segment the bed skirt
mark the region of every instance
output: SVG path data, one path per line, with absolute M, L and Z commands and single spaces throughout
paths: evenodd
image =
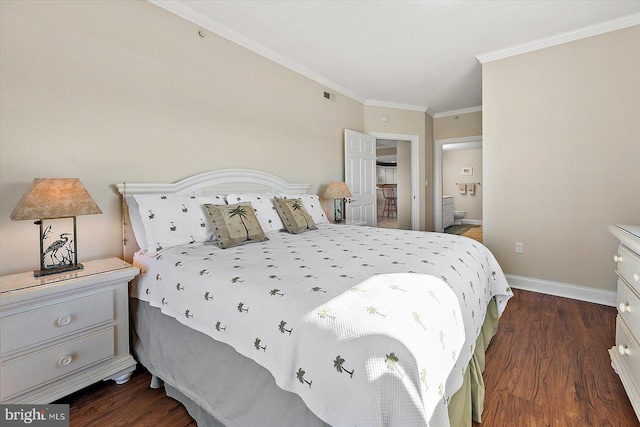
M 163 382 L 167 395 L 181 402 L 200 427 L 239 426 L 257 425 L 264 426 L 328 426 L 308 409 L 300 397 L 278 387 L 269 371 L 236 352 L 233 348 L 187 327 L 144 302 L 131 297 L 133 350 L 139 362 L 153 375 L 152 386 L 160 386 Z M 465 372 L 463 387 L 449 401 L 449 418 L 452 427 L 471 427 L 472 419 L 480 423 L 484 398 L 484 383 L 482 378 L 485 362 L 485 351 L 496 332 L 499 317 L 495 301 L 491 299 L 480 335 L 477 340 L 474 354 Z

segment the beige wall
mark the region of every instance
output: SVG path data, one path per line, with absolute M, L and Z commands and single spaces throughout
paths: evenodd
M 140 1 L 47 2 L 37 1 L 1 1 L 0 6 L 0 105 L 0 275 L 38 268 L 38 231 L 31 221 L 12 222 L 8 216 L 34 177 L 79 177 L 102 209 L 103 215 L 78 217 L 80 260 L 121 254 L 120 199 L 113 186 L 118 182 L 173 181 L 208 170 L 233 167 L 262 169 L 291 181 L 311 183 L 311 192 L 322 191 L 329 180 L 343 180 L 343 129 L 364 130 L 364 106 L 338 93 L 334 102 L 323 99 L 323 86 L 209 32 L 204 40 L 196 36 L 196 26 L 149 3 Z
M 440 117 L 433 119 L 433 132 L 435 140 L 473 136 L 482 135 L 482 112 L 478 111 L 450 116 Z
M 420 208 L 420 230 L 432 229 L 433 225 L 433 195 L 431 186 L 424 186 L 427 176 L 431 184 L 432 170 L 432 157 L 433 147 L 432 130 L 427 128 L 430 117 L 424 112 L 369 106 L 364 106 L 364 122 L 365 132 L 370 133 L 374 132 L 410 135 L 419 135 L 419 184 L 419 197 L 422 202 Z M 382 120 L 386 115 L 387 121 Z
M 640 26 L 636 26 L 485 64 L 483 68 L 483 138 L 484 160 L 484 241 L 497 257 L 506 273 L 611 291 L 616 289 L 613 258 L 616 240 L 607 231 L 607 225 L 615 223 L 640 224 L 640 107 Z M 513 247 L 515 241 L 524 242 L 524 254 L 516 254 Z
M 468 149 L 466 150 L 448 150 L 443 152 L 443 195 L 448 195 L 453 196 L 454 206 L 454 210 L 465 210 L 466 214 L 463 220 L 477 220 L 481 221 L 483 218 L 483 193 L 482 189 L 483 185 L 476 185 L 482 182 L 482 149 Z M 470 195 L 468 191 L 465 195 L 460 194 L 457 183 L 476 183 L 474 195 Z M 462 175 L 461 170 L 467 167 L 473 168 L 473 176 Z
M 396 155 L 397 153 L 397 148 L 395 147 L 388 147 L 384 148 L 380 148 L 376 149 L 376 154 L 377 156 L 390 155 Z

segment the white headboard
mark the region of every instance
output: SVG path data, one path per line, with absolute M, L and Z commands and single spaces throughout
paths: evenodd
M 222 169 L 195 175 L 173 183 L 132 183 L 124 182 L 116 184 L 118 192 L 123 196 L 122 211 L 123 228 L 122 226 L 123 256 L 125 260 L 131 261 L 134 252 L 139 249 L 131 224 L 133 218 L 130 219 L 128 206 L 132 201 L 136 207 L 137 205 L 131 196 L 143 194 L 170 194 L 196 196 L 207 195 L 224 195 L 232 193 L 265 193 L 306 194 L 310 184 L 298 184 L 290 183 L 274 175 L 261 171 L 245 169 Z
M 173 183 L 118 183 L 117 188 L 120 193 L 126 196 L 140 194 L 171 194 L 196 195 L 239 193 L 257 193 L 276 192 L 290 194 L 306 194 L 310 184 L 296 184 L 290 183 L 274 175 L 261 171 L 245 169 L 221 169 L 192 176 Z

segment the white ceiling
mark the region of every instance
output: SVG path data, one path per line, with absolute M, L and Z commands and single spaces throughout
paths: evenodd
M 605 1 L 593 0 L 559 1 L 276 1 L 148 0 L 162 7 L 317 81 L 331 90 L 339 92 L 368 105 L 388 106 L 426 111 L 433 114 L 481 106 L 481 65 L 477 56 L 486 61 L 496 56 L 486 54 L 518 47 L 508 53 L 520 52 L 616 28 L 640 24 L 640 1 Z

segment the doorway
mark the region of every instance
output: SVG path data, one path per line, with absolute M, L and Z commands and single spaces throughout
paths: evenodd
M 434 227 L 436 232 L 443 232 L 443 169 L 443 152 L 445 148 L 464 149 L 482 149 L 482 136 L 470 136 L 472 137 L 455 138 L 436 140 L 434 143 Z M 472 181 L 477 183 L 474 179 Z
M 419 195 L 418 190 L 419 168 L 419 160 L 418 151 L 419 139 L 418 135 L 396 134 L 370 132 L 376 139 L 376 147 L 380 146 L 381 150 L 377 159 L 380 169 L 376 166 L 378 227 L 419 230 Z M 395 205 L 396 209 L 395 215 L 384 208 L 386 202 L 384 198 L 382 189 L 383 185 L 395 185 L 396 195 Z
M 398 228 L 398 220 L 399 216 L 398 203 L 398 183 L 404 181 L 400 175 L 406 172 L 406 165 L 402 160 L 399 162 L 398 157 L 399 145 L 401 150 L 407 142 L 403 141 L 383 139 L 376 139 L 376 200 L 377 226 L 380 228 Z

